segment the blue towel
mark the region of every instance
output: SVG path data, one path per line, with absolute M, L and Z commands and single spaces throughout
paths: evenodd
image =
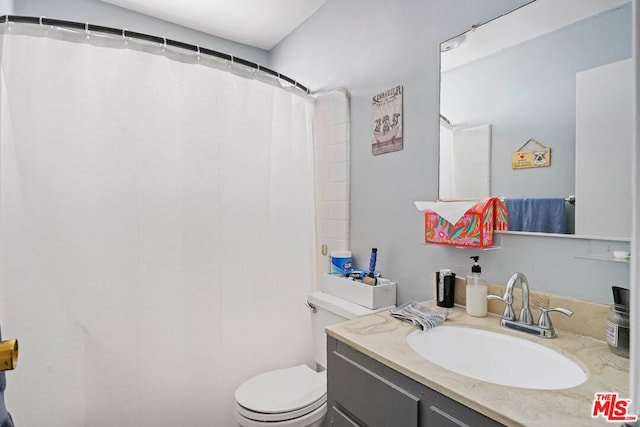
M 507 208 L 509 216 L 508 221 L 508 231 L 514 231 L 537 232 L 566 234 L 566 223 L 565 202 L 565 198 L 526 198 L 524 199 L 505 199 L 505 204 Z

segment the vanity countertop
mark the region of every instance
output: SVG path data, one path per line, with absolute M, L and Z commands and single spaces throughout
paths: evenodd
M 617 392 L 621 398 L 629 398 L 629 360 L 613 354 L 604 341 L 556 329 L 557 339 L 545 339 L 510 330 L 499 326 L 499 317 L 491 314 L 484 318 L 477 318 L 466 315 L 464 308 L 454 306 L 445 325 L 463 325 L 485 329 L 515 336 L 532 341 L 556 350 L 578 363 L 588 375 L 587 381 L 577 387 L 559 390 L 539 390 L 510 387 L 484 382 L 452 372 L 424 359 L 409 347 L 405 337 L 418 328 L 408 323 L 392 317 L 387 311 L 329 326 L 326 330 L 327 334 L 349 345 L 359 351 L 393 369 L 507 426 L 544 426 L 583 427 L 593 425 L 612 425 L 601 417 L 594 419 L 591 414 L 595 394 L 601 392 Z M 426 305 L 435 305 L 429 301 Z

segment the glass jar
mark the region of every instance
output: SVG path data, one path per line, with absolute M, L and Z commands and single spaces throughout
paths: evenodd
M 624 357 L 629 358 L 629 307 L 617 304 L 611 307 L 607 319 L 606 339 L 610 349 L 614 353 Z

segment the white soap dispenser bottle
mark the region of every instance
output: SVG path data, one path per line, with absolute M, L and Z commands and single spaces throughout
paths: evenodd
M 481 266 L 478 264 L 479 256 L 471 256 L 470 258 L 474 260 L 474 264 L 471 269 L 472 273 L 467 275 L 466 288 L 466 310 L 467 314 L 476 317 L 485 317 L 487 314 L 487 287 L 484 281 L 481 277 Z

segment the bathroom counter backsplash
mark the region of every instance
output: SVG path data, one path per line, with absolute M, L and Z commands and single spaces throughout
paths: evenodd
M 591 334 L 569 332 L 556 326 L 558 338 L 552 339 L 541 338 L 499 327 L 499 315 L 490 314 L 483 318 L 467 316 L 464 307 L 453 307 L 444 327 L 448 325 L 471 326 L 515 336 L 544 345 L 574 360 L 588 375 L 587 381 L 576 387 L 558 390 L 540 390 L 517 388 L 489 383 L 452 372 L 424 359 L 411 349 L 405 339 L 416 327 L 390 316 L 388 311 L 330 326 L 326 329 L 327 334 L 351 346 L 357 350 L 403 374 L 507 426 L 547 426 L 556 425 L 582 427 L 592 425 L 612 425 L 601 418 L 591 418 L 592 405 L 596 393 L 609 392 L 619 393 L 620 398 L 628 398 L 629 388 L 629 360 L 612 353 L 605 342 L 592 336 L 604 335 L 598 332 Z M 573 300 L 576 313 L 573 318 L 579 323 L 584 323 L 582 317 L 574 318 L 583 307 L 575 307 L 579 302 Z M 601 319 L 604 326 L 606 311 Z M 432 300 L 425 305 L 436 305 Z M 567 308 L 565 300 L 561 304 Z
M 602 304 L 590 302 L 569 297 L 542 292 L 530 289 L 529 293 L 530 303 L 534 320 L 538 319 L 540 315 L 539 307 L 547 308 L 558 307 L 563 307 L 573 311 L 573 315 L 569 317 L 557 315 L 552 315 L 553 326 L 558 329 L 592 337 L 601 340 L 606 340 L 606 321 L 610 306 Z M 464 277 L 457 276 L 455 280 L 454 299 L 454 304 L 460 306 L 466 306 L 466 281 Z M 487 312 L 502 316 L 505 306 L 502 301 L 488 300 Z M 487 293 L 502 296 L 505 292 L 505 286 L 487 283 Z M 522 289 L 518 287 L 513 290 L 514 301 L 513 306 L 518 311 L 522 304 Z M 436 295 L 435 290 L 436 282 L 434 273 L 434 295 Z

